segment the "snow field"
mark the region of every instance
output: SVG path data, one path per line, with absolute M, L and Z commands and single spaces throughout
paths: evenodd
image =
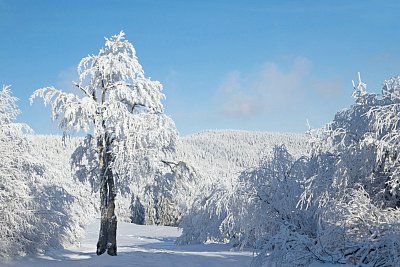
M 86 226 L 86 236 L 75 245 L 64 249 L 50 250 L 41 255 L 33 257 L 29 257 L 16 261 L 0 264 L 1 267 L 15 266 L 26 267 L 114 267 L 140 266 L 142 267 L 159 266 L 167 267 L 206 266 L 214 267 L 221 266 L 249 266 L 252 260 L 253 256 L 252 252 L 244 252 L 230 251 L 229 245 L 217 244 L 209 244 L 178 246 L 174 243 L 176 239 L 181 233 L 179 229 L 175 227 L 140 225 L 120 222 L 117 231 L 118 256 L 112 257 L 105 254 L 101 256 L 97 256 L 95 252 L 95 247 L 98 236 L 99 219 Z

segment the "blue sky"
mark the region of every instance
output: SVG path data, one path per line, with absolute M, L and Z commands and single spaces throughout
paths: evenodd
M 164 104 L 166 113 L 173 118 L 180 133 L 184 135 L 208 129 L 243 129 L 247 130 L 301 132 L 306 131 L 306 118 L 312 126 L 319 127 L 332 120 L 336 111 L 352 104 L 351 80 L 356 78 L 359 70 L 370 91 L 378 92 L 384 79 L 400 73 L 400 36 L 400 1 L 250 1 L 221 0 L 209 1 L 186 1 L 182 0 L 156 1 L 106 1 L 0 0 L 0 84 L 11 84 L 14 94 L 20 99 L 19 104 L 22 111 L 18 121 L 26 122 L 38 133 L 58 133 L 56 123 L 50 122 L 50 110 L 39 101 L 29 107 L 28 98 L 35 89 L 49 85 L 68 90 L 71 88 L 71 80 L 76 80 L 75 67 L 85 55 L 97 53 L 104 43 L 104 38 L 124 30 L 127 38 L 135 46 L 139 60 L 148 76 L 163 83 L 167 98 Z

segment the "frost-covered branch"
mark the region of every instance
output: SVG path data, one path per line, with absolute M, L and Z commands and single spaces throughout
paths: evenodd
M 17 98 L 11 95 L 11 86 L 9 85 L 3 85 L 3 87 L 1 91 L 0 92 L 0 124 L 7 124 L 13 121 L 20 112 L 16 104 Z

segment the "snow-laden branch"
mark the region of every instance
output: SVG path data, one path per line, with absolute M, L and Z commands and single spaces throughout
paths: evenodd
M 74 94 L 63 92 L 53 87 L 44 87 L 46 88 L 39 89 L 34 92 L 30 98 L 31 104 L 36 97 L 42 97 L 45 105 L 51 105 L 52 109 L 52 120 L 59 120 L 59 127 L 65 131 L 69 131 L 71 130 L 78 131 L 83 130 L 87 132 L 98 116 L 97 112 L 101 107 L 90 97 L 85 96 L 81 98 Z
M 17 98 L 11 95 L 11 86 L 9 85 L 3 85 L 3 87 L 1 91 L 0 92 L 0 125 L 3 124 L 7 124 L 13 121 L 17 116 L 20 112 L 16 104 Z

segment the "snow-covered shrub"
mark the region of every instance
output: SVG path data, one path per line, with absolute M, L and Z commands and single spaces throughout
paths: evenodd
M 400 259 L 400 248 L 399 244 L 400 232 L 400 210 L 391 208 L 383 208 L 376 205 L 371 199 L 369 194 L 360 186 L 359 188 L 355 187 L 347 190 L 346 194 L 343 194 L 342 198 L 333 200 L 326 208 L 321 209 L 320 223 L 318 232 L 319 246 L 314 246 L 315 254 L 324 256 L 325 261 L 353 264 L 359 266 L 367 265 L 370 266 L 396 266 Z
M 132 201 L 130 206 L 131 214 L 130 218 L 132 222 L 140 224 L 173 225 L 177 225 L 181 218 L 182 214 L 187 213 L 195 197 L 193 195 L 196 191 L 199 177 L 194 169 L 186 163 L 181 161 L 177 162 L 163 161 L 164 166 L 157 169 L 149 171 L 151 179 L 147 179 L 147 182 L 141 186 L 145 190 L 135 190 L 131 197 Z
M 300 183 L 292 177 L 303 171 L 302 166 L 295 166 L 303 164 L 302 160 L 296 161 L 294 157 L 290 155 L 284 145 L 277 145 L 260 163 L 259 167 L 246 170 L 228 183 L 217 185 L 209 196 L 203 199 L 201 203 L 196 203 L 189 215 L 184 218 L 182 223 L 183 233 L 178 242 L 182 244 L 212 241 L 229 242 L 236 246 L 245 247 L 260 247 L 265 240 L 265 236 L 270 236 L 277 232 L 281 226 L 287 227 L 296 219 L 296 225 L 300 225 L 304 219 L 296 207 L 297 203 L 297 198 L 302 192 Z
M 40 252 L 50 247 L 58 247 L 75 242 L 82 231 L 82 226 L 88 221 L 86 216 L 77 217 L 77 210 L 90 210 L 88 202 L 84 200 L 84 194 L 75 194 L 75 191 L 85 192 L 72 186 L 73 181 L 71 176 L 64 176 L 69 170 L 68 163 L 65 167 L 65 171 L 61 168 L 57 168 L 52 165 L 61 160 L 57 153 L 49 155 L 49 151 L 45 151 L 45 147 L 39 146 L 33 142 L 31 136 L 27 134 L 29 126 L 13 123 L 13 120 L 19 111 L 15 103 L 17 98 L 11 97 L 10 87 L 4 87 L 0 94 L 0 209 L 0 259 L 26 255 Z M 69 182 L 63 181 L 70 179 L 70 186 L 65 186 Z M 52 162 L 48 161 L 49 157 L 53 157 Z
M 230 187 L 226 187 L 226 184 L 215 184 L 211 190 L 207 190 L 203 187 L 203 192 L 196 197 L 188 213 L 183 216 L 180 226 L 183 230 L 182 234 L 177 241 L 178 244 L 189 244 L 204 243 L 209 241 L 216 242 L 224 242 L 225 240 L 224 234 L 220 231 L 220 227 L 223 220 L 226 218 L 227 214 L 225 207 L 229 205 L 230 196 L 229 192 L 234 192 L 235 184 L 232 183 Z M 203 193 L 210 191 L 211 193 L 207 195 Z M 220 204 L 225 204 L 225 206 L 220 206 Z

